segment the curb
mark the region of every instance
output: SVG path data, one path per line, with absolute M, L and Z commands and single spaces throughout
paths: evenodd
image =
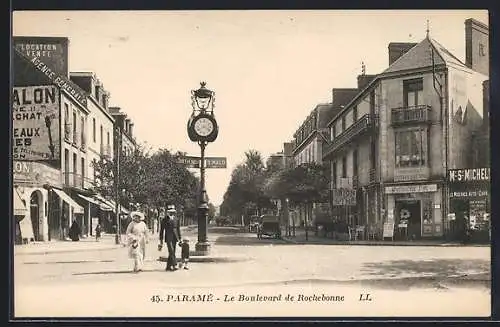
M 298 241 L 291 239 L 286 238 L 282 238 L 283 241 L 287 243 L 301 245 L 342 245 L 365 246 L 419 246 L 450 247 L 491 247 L 487 244 L 471 244 L 449 243 L 413 243 L 409 242 L 401 243 L 389 241 L 385 242 L 371 242 L 363 243 L 347 241 L 331 241 L 327 242 L 319 241 Z
M 113 246 L 90 249 L 86 248 L 80 249 L 70 249 L 56 250 L 34 251 L 25 251 L 27 252 L 22 251 L 17 253 L 14 250 L 14 256 L 21 255 L 43 255 L 59 253 L 63 253 L 82 252 L 93 252 L 111 250 L 118 249 L 122 247 L 122 245 L 115 245 Z

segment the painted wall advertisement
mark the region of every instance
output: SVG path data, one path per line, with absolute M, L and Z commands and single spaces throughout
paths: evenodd
M 13 92 L 12 103 L 13 109 L 12 113 L 13 123 L 12 131 L 13 151 L 13 159 L 30 161 L 41 160 L 60 160 L 60 124 L 59 119 L 60 97 L 58 88 L 51 85 L 46 86 L 13 87 Z
M 42 162 L 25 161 L 21 161 L 13 160 L 13 180 L 15 184 L 38 185 L 46 183 L 50 184 L 54 186 L 60 187 L 62 186 L 60 169 L 55 168 L 50 166 Z
M 58 74 L 66 76 L 68 75 L 68 38 L 64 37 L 45 37 L 19 36 L 17 37 L 13 37 L 13 44 L 15 48 L 21 52 L 27 57 L 31 59 L 34 58 L 39 58 L 49 66 L 52 70 Z

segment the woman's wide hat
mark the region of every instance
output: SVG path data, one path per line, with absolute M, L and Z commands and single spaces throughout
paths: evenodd
M 138 218 L 142 221 L 145 220 L 145 217 L 143 213 L 138 211 L 133 211 L 128 215 L 134 219 Z
M 167 212 L 175 213 L 176 211 L 175 206 L 173 205 L 168 205 L 167 208 Z

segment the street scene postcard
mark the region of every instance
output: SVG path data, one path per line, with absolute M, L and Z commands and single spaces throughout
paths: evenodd
M 159 10 L 155 11 L 13 11 L 12 18 L 11 63 L 11 102 L 12 226 L 13 267 L 12 276 L 14 318 L 127 317 L 181 318 L 344 317 L 384 317 L 487 318 L 491 316 L 491 231 L 489 83 L 489 18 L 487 10 Z

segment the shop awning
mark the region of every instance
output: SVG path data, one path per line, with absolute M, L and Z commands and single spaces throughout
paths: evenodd
M 107 200 L 103 197 L 99 195 L 95 195 L 95 198 L 99 201 L 100 209 L 104 211 L 113 211 L 114 213 L 114 205 Z
M 119 206 L 119 208 L 120 212 L 125 214 L 129 214 L 129 210 L 128 210 L 122 206 Z M 115 211 L 115 207 L 116 205 L 115 201 L 111 200 L 107 200 L 112 204 L 113 212 Z
M 27 213 L 27 209 L 21 197 L 17 191 L 15 189 L 14 192 L 13 196 L 14 206 L 14 215 L 19 216 L 25 216 Z
M 84 213 L 84 209 L 78 203 L 72 199 L 69 195 L 62 191 L 57 189 L 53 189 L 53 190 L 62 200 L 66 202 L 71 206 L 73 207 L 74 211 L 74 213 L 78 214 L 82 214 Z
M 89 197 L 79 194 L 78 195 L 79 197 L 90 203 L 100 206 L 101 204 L 98 200 L 93 198 Z

